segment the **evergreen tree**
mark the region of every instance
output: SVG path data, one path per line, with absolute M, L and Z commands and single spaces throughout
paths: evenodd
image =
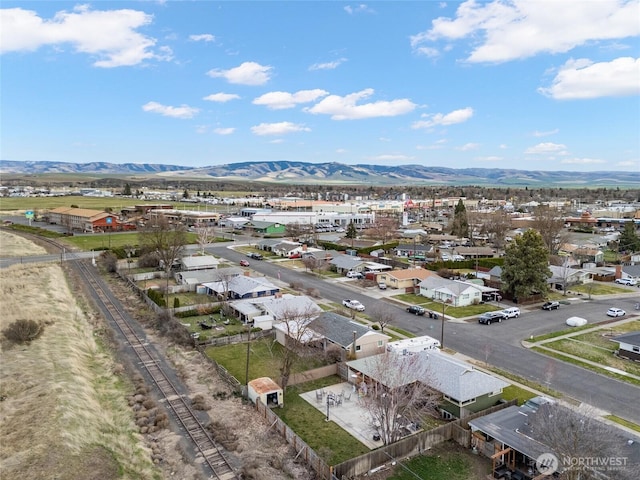
M 131 196 L 132 194 L 131 188 L 130 184 L 126 183 L 124 187 L 123 194 L 125 196 Z
M 466 208 L 461 198 L 454 209 L 454 215 L 452 229 L 452 235 L 462 238 L 469 238 L 469 227 L 467 215 Z
M 640 238 L 636 232 L 635 222 L 631 221 L 626 223 L 622 232 L 619 238 L 619 252 L 626 252 L 631 253 L 640 251 Z
M 534 230 L 528 230 L 523 235 L 517 236 L 511 244 L 506 247 L 501 277 L 503 284 L 503 290 L 511 295 L 514 299 L 523 298 L 535 293 L 546 294 L 548 287 L 547 280 L 551 275 L 549 268 L 549 253 L 540 234 Z

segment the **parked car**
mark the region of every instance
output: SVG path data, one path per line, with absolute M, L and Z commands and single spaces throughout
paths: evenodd
M 378 282 L 378 288 L 381 290 L 385 290 L 387 289 L 387 285 L 384 283 L 380 282 L 379 284 Z
M 620 317 L 625 315 L 627 313 L 623 310 L 618 308 L 614 308 L 612 307 L 607 310 L 606 315 L 612 317 Z
M 361 312 L 365 310 L 365 308 L 363 304 L 357 300 L 351 299 L 346 299 L 342 301 L 343 306 L 345 306 L 348 308 L 356 310 Z
M 250 258 L 257 260 L 262 260 L 263 258 L 263 256 L 261 254 L 257 253 L 249 253 L 247 256 Z
M 512 307 L 502 310 L 501 312 L 504 316 L 506 319 L 519 317 L 520 313 L 521 313 L 519 308 L 517 307 Z
M 623 285 L 634 286 L 637 284 L 637 281 L 633 279 L 627 278 L 620 278 L 615 280 L 615 283 Z
M 240 266 L 247 267 L 250 265 L 248 261 L 246 260 L 242 260 L 239 262 Z
M 360 279 L 364 278 L 364 275 L 362 273 L 354 271 L 348 271 L 346 275 L 349 278 L 356 279 Z
M 560 305 L 561 304 L 557 301 L 547 301 L 542 305 L 542 309 L 545 310 L 550 310 L 559 309 Z
M 505 318 L 504 314 L 500 311 L 496 312 L 488 312 L 481 315 L 478 320 L 480 324 L 484 324 L 489 325 L 493 323 L 500 323 Z
M 426 309 L 420 306 L 416 305 L 413 305 L 406 308 L 406 311 L 415 315 L 419 315 L 421 316 L 425 314 L 426 313 Z

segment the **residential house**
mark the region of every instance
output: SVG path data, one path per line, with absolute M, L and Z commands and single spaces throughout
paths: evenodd
M 492 258 L 496 256 L 495 252 L 492 248 L 488 247 L 470 247 L 458 246 L 454 248 L 452 253 L 463 257 L 467 260 L 469 259 L 488 258 Z
M 350 271 L 358 272 L 363 274 L 367 262 L 360 257 L 343 254 L 339 254 L 341 255 L 336 256 L 329 261 L 329 264 L 333 266 L 337 273 L 345 274 Z
M 400 257 L 415 258 L 425 259 L 428 253 L 433 252 L 433 246 L 429 245 L 424 245 L 417 243 L 400 243 L 395 249 L 395 254 Z
M 492 459 L 493 478 L 532 479 L 555 478 L 550 475 L 562 472 L 576 466 L 574 461 L 587 459 L 568 458 L 558 451 L 559 446 L 547 444 L 548 439 L 540 429 L 535 427 L 535 415 L 555 416 L 560 417 L 565 410 L 567 415 L 576 415 L 565 407 L 556 403 L 541 404 L 537 409 L 528 408 L 526 403 L 521 407 L 511 406 L 493 413 L 473 419 L 469 423 L 472 433 L 472 445 L 482 454 Z M 581 435 L 587 436 L 591 430 L 593 439 L 606 439 L 607 444 L 614 447 L 611 454 L 625 462 L 614 465 L 618 468 L 599 468 L 598 464 L 581 464 L 580 469 L 594 467 L 596 475 L 587 478 L 611 479 L 635 478 L 633 468 L 640 464 L 640 437 L 596 420 L 583 424 Z M 554 459 L 554 465 L 540 463 L 539 460 L 544 453 L 548 459 Z M 547 471 L 550 466 L 554 471 Z
M 253 326 L 265 330 L 270 330 L 274 324 L 295 317 L 300 317 L 309 320 L 323 311 L 310 297 L 302 295 L 282 294 L 277 294 L 270 297 L 260 297 L 234 301 L 229 303 L 229 307 L 233 310 L 236 316 L 245 323 L 253 323 Z
M 616 270 L 616 278 L 635 280 L 640 284 L 640 264 L 633 264 L 631 265 L 622 265 L 618 266 L 620 268 Z
M 343 352 L 344 357 L 348 354 L 353 355 L 357 358 L 361 358 L 380 353 L 385 351 L 389 336 L 345 317 L 332 312 L 323 312 L 307 323 L 302 324 L 296 321 L 282 322 L 273 325 L 276 332 L 276 340 L 285 346 L 290 336 L 306 342 L 313 342 L 321 346 L 325 351 L 332 345 L 339 347 Z M 299 335 L 299 330 L 303 325 L 306 331 Z
M 264 277 L 251 277 L 247 275 L 241 275 L 219 281 L 204 283 L 202 285 L 206 290 L 206 294 L 231 299 L 239 299 L 272 296 L 279 292 L 281 289 L 272 283 Z
M 284 224 L 276 222 L 256 221 L 252 220 L 244 224 L 244 228 L 249 231 L 262 235 L 284 235 L 286 229 Z
M 399 269 L 381 273 L 376 276 L 376 281 L 379 283 L 383 283 L 390 288 L 400 289 L 409 292 L 413 292 L 423 280 L 431 276 L 437 276 L 434 272 L 418 267 L 419 268 Z
M 418 381 L 443 395 L 443 399 L 440 408 L 441 413 L 444 418 L 463 418 L 471 414 L 485 409 L 500 402 L 502 390 L 510 384 L 502 380 L 476 369 L 470 364 L 457 359 L 452 356 L 437 349 L 431 349 L 406 355 L 390 352 L 386 355 L 401 355 L 401 361 L 406 362 L 406 369 L 411 369 L 415 372 L 414 376 L 404 375 L 404 381 L 408 384 Z M 373 382 L 389 388 L 394 388 L 403 385 L 391 385 L 398 378 L 391 372 L 381 372 L 379 366 L 382 362 L 378 358 L 368 357 L 347 362 L 350 379 L 362 379 L 366 382 Z
M 457 307 L 467 306 L 479 303 L 483 301 L 483 294 L 494 290 L 494 289 L 470 282 L 444 279 L 437 276 L 433 276 L 426 279 L 419 284 L 420 294 L 425 297 Z
M 620 357 L 636 361 L 640 361 L 640 331 L 634 331 L 611 338 L 611 340 L 619 344 L 617 355 Z
M 199 270 L 216 269 L 220 262 L 217 258 L 211 255 L 203 255 L 199 256 L 194 256 L 182 257 L 180 260 L 180 267 L 182 271 L 190 271 Z
M 595 245 L 584 245 L 564 244 L 559 248 L 559 253 L 571 256 L 575 261 L 581 264 L 584 263 L 589 263 L 602 264 L 604 261 L 604 252 Z
M 547 281 L 550 286 L 558 290 L 563 290 L 572 285 L 576 285 L 588 283 L 592 281 L 592 274 L 588 270 L 572 268 L 568 266 L 558 266 L 550 265 L 549 268 L 551 275 Z
M 198 293 L 206 293 L 206 289 L 201 285 L 208 282 L 224 281 L 236 276 L 244 274 L 244 271 L 238 267 L 228 267 L 226 268 L 221 268 L 198 270 L 180 271 L 175 273 L 174 277 L 178 285 L 188 285 L 192 288 L 189 288 L 190 291 L 198 291 Z

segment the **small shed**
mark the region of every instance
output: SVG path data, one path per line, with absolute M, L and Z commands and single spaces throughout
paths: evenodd
M 268 377 L 262 377 L 250 381 L 248 384 L 248 397 L 254 404 L 258 399 L 265 405 L 272 408 L 277 406 L 282 407 L 284 402 L 283 391 L 282 389 L 275 381 Z

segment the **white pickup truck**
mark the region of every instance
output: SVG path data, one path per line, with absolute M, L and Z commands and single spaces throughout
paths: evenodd
M 365 310 L 365 308 L 363 304 L 357 300 L 347 299 L 346 299 L 342 301 L 343 305 L 351 309 L 353 309 L 361 312 Z

